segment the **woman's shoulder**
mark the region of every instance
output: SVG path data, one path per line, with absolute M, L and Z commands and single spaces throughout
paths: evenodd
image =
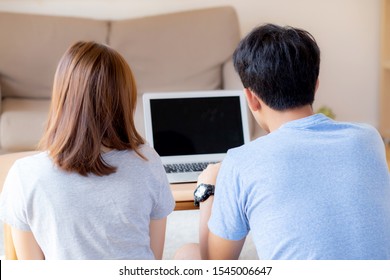
M 33 153 L 20 158 L 15 161 L 14 165 L 26 167 L 38 167 L 42 165 L 40 164 L 46 164 L 51 163 L 51 160 L 49 155 L 48 152 L 44 151 L 38 151 L 35 153 Z
M 146 143 L 139 146 L 139 152 L 145 156 L 147 158 L 158 159 L 160 158 L 158 154 L 153 147 L 151 147 L 149 143 Z
M 18 159 L 14 162 L 9 171 L 7 177 L 17 176 L 17 177 L 21 178 L 25 181 L 30 181 L 36 178 L 40 178 L 46 174 L 52 174 L 55 168 L 53 162 L 47 152 L 37 152 L 36 154 L 32 154 Z M 24 175 L 21 177 L 19 176 Z

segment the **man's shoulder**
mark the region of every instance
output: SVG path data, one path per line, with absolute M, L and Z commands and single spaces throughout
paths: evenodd
M 346 134 L 348 134 L 350 138 L 361 139 L 366 139 L 366 141 L 372 140 L 373 141 L 383 141 L 380 139 L 382 139 L 380 134 L 378 130 L 373 126 L 367 123 L 349 122 L 339 122 L 337 126 L 344 130 Z
M 250 142 L 238 147 L 230 149 L 225 157 L 224 161 L 228 161 L 235 165 L 239 162 L 239 166 L 245 168 L 246 165 L 250 165 L 254 164 L 259 165 L 268 161 L 272 155 L 277 154 L 280 144 L 277 138 L 273 136 L 269 135 L 265 135 L 258 138 Z
M 267 152 L 273 149 L 283 140 L 284 136 L 279 134 L 278 132 L 274 132 L 269 134 L 261 136 L 243 145 L 229 150 L 229 153 L 239 156 L 239 155 L 243 155 L 247 153 L 251 153 L 255 152 L 258 153 Z

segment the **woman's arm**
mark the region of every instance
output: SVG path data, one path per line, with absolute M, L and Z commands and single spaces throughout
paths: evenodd
M 164 246 L 165 240 L 166 224 L 167 218 L 162 218 L 164 219 L 155 220 L 151 220 L 150 225 L 150 245 L 156 259 L 161 260 L 163 255 Z
M 24 231 L 11 227 L 11 233 L 16 253 L 18 259 L 23 260 L 44 260 L 45 258 L 43 253 L 31 231 Z

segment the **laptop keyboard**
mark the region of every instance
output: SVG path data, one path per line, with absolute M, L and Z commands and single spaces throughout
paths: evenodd
M 210 163 L 216 163 L 214 162 L 199 162 L 197 163 L 193 163 L 173 164 L 165 164 L 164 166 L 166 173 L 172 173 L 191 172 L 200 172 L 204 170 Z

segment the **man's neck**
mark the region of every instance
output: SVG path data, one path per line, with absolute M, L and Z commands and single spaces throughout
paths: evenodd
M 311 105 L 308 105 L 294 109 L 283 111 L 276 111 L 271 109 L 266 111 L 266 121 L 268 128 L 270 132 L 277 130 L 279 127 L 288 122 L 299 119 L 307 117 L 313 115 L 314 113 Z

